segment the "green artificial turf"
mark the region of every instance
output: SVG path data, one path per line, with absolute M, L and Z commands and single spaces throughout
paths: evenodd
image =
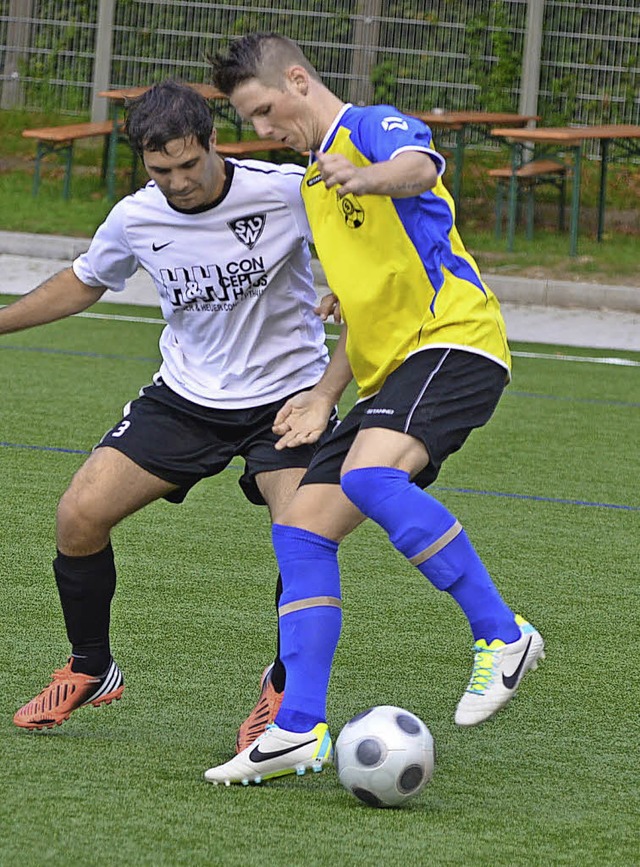
M 637 861 L 637 621 L 640 506 L 637 436 L 640 407 L 640 368 L 561 360 L 562 348 L 516 345 L 512 348 L 539 356 L 514 358 L 514 377 L 492 421 L 449 460 L 432 490 L 463 522 L 508 602 L 538 626 L 547 643 L 547 659 L 536 673 L 527 676 L 514 701 L 491 722 L 471 730 L 456 730 L 452 713 L 470 675 L 471 639 L 464 619 L 450 597 L 436 592 L 397 554 L 379 528 L 365 524 L 341 545 L 345 621 L 330 688 L 328 719 L 335 738 L 350 716 L 374 704 L 397 704 L 415 712 L 430 726 L 436 745 L 436 774 L 421 796 L 400 810 L 379 811 L 363 806 L 341 788 L 334 770 L 247 788 L 215 788 L 202 781 L 203 770 L 229 758 L 237 727 L 255 700 L 260 672 L 273 655 L 276 623 L 273 601 L 276 571 L 266 510 L 249 505 L 238 488 L 239 463 L 195 488 L 181 507 L 158 502 L 123 522 L 112 534 L 120 578 L 112 613 L 113 650 L 128 684 L 121 701 L 107 707 L 82 709 L 56 731 L 29 734 L 12 726 L 12 713 L 46 684 L 54 667 L 63 665 L 68 648 L 51 568 L 56 502 L 91 447 L 157 368 L 159 325 L 79 317 L 0 339 L 0 387 L 3 398 L 0 456 L 2 463 L 0 637 L 3 688 L 0 694 L 0 862 L 4 867 L 112 865 L 266 865 L 336 867 L 340 865 L 629 865 Z M 158 316 L 155 310 L 98 304 L 101 313 Z M 570 349 L 567 356 L 616 356 L 640 362 L 640 354 Z

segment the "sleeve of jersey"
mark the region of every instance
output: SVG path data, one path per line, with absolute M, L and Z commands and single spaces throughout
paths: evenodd
M 123 203 L 117 203 L 102 225 L 98 228 L 87 251 L 76 259 L 72 265 L 75 274 L 85 284 L 95 287 L 103 287 L 118 292 L 124 290 L 126 281 L 136 272 L 139 263 L 128 245 L 124 229 L 124 210 Z
M 294 164 L 286 164 L 281 167 L 281 184 L 284 200 L 289 207 L 301 238 L 312 243 L 312 236 L 301 194 L 301 185 L 305 172 L 303 168 Z
M 380 162 L 392 159 L 399 154 L 406 151 L 422 151 L 428 154 L 436 165 L 440 177 L 447 166 L 444 157 L 434 149 L 430 128 L 420 120 L 403 114 L 389 106 L 374 106 L 363 114 L 357 129 L 355 144 L 366 157 L 373 162 Z

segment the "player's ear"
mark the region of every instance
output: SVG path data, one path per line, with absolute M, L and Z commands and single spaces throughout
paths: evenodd
M 210 148 L 213 149 L 216 147 L 217 143 L 217 131 L 215 127 L 213 127 L 209 142 L 210 144 Z
M 309 75 L 303 66 L 295 65 L 288 68 L 286 72 L 286 79 L 300 95 L 306 96 L 309 88 Z

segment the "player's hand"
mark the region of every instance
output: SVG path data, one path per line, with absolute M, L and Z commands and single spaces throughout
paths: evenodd
M 366 167 L 356 167 L 344 154 L 325 154 L 318 152 L 317 159 L 320 174 L 328 189 L 339 185 L 338 194 L 341 198 L 348 194 L 363 195 L 368 192 L 368 186 L 366 178 Z
M 316 394 L 312 390 L 300 393 L 289 399 L 277 414 L 272 427 L 273 432 L 281 437 L 274 446 L 278 450 L 316 442 L 325 430 L 334 405 L 326 397 Z
M 341 318 L 340 303 L 337 297 L 334 293 L 329 293 L 322 297 L 318 306 L 314 308 L 314 311 L 321 319 L 324 323 L 332 315 L 335 323 L 341 323 Z

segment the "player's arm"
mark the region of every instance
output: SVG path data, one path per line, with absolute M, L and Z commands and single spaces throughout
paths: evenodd
M 339 186 L 338 193 L 341 197 L 350 193 L 357 195 L 385 195 L 394 198 L 402 198 L 416 196 L 434 187 L 438 178 L 438 168 L 429 154 L 419 150 L 408 150 L 398 154 L 391 159 L 364 166 L 356 166 L 343 154 L 317 154 L 317 160 L 320 173 L 327 187 Z
M 281 437 L 274 447 L 279 450 L 290 447 L 316 442 L 325 430 L 333 409 L 352 378 L 352 372 L 346 354 L 346 345 L 347 329 L 344 325 L 330 361 L 322 377 L 313 389 L 301 393 L 288 400 L 278 413 L 273 423 L 273 431 Z
M 105 291 L 105 287 L 93 287 L 86 284 L 78 278 L 71 267 L 57 273 L 27 294 L 0 310 L 0 333 L 10 333 L 65 318 L 86 309 L 99 300 Z

